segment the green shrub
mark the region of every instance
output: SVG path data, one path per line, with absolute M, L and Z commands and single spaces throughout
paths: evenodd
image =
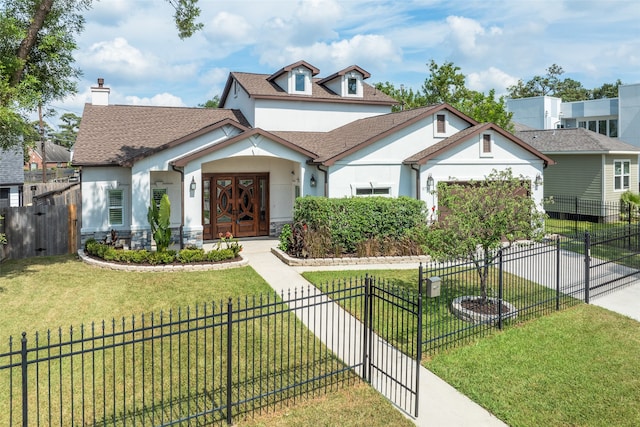
M 167 264 L 173 263 L 176 259 L 176 252 L 172 250 L 150 252 L 147 257 L 147 262 L 152 265 Z
M 206 253 L 206 260 L 212 262 L 216 262 L 225 260 L 230 259 L 234 259 L 237 255 L 232 248 L 225 248 L 221 249 L 218 249 L 210 251 Z
M 205 250 L 196 248 L 194 249 L 188 248 L 190 249 L 184 249 L 179 252 L 177 258 L 181 263 L 199 262 L 206 261 Z
M 297 198 L 294 207 L 294 224 L 288 252 L 300 257 L 337 256 L 344 254 L 381 254 L 385 255 L 420 251 L 420 244 L 411 238 L 413 231 L 427 224 L 427 212 L 425 202 L 407 197 L 392 198 L 384 197 L 352 198 L 333 199 L 322 197 L 307 197 Z M 409 249 L 402 248 L 409 243 Z
M 292 229 L 290 224 L 285 224 L 282 229 L 279 238 L 279 243 L 278 248 L 284 252 L 288 252 L 291 247 L 293 242 L 292 239 L 293 238 Z

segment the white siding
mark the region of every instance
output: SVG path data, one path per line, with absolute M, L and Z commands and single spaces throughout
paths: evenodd
M 270 131 L 328 131 L 359 119 L 385 114 L 391 112 L 391 107 L 387 106 L 341 103 L 337 104 L 317 102 L 298 101 L 262 100 L 256 100 L 254 126 Z
M 82 233 L 90 233 L 98 231 L 107 231 L 111 229 L 122 230 L 129 229 L 130 222 L 131 202 L 131 171 L 129 168 L 117 167 L 102 167 L 100 168 L 84 168 L 82 174 L 81 192 L 82 194 Z M 111 226 L 108 222 L 108 216 L 107 197 L 109 189 L 123 189 L 124 201 L 123 225 L 119 226 Z

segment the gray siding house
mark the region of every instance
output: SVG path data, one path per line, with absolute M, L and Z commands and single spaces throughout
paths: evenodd
M 639 190 L 639 174 L 638 159 L 640 148 L 610 137 L 582 128 L 543 130 L 527 129 L 519 124 L 516 128 L 515 135 L 555 161 L 555 166 L 545 169 L 543 194 L 546 199 L 553 197 L 557 201 L 566 200 L 590 201 L 595 206 L 617 203 L 624 192 L 629 190 L 635 193 Z M 546 205 L 546 210 L 550 214 L 561 206 Z M 607 216 L 603 214 L 593 216 Z
M 23 202 L 23 196 L 24 174 L 23 166 L 24 162 L 22 147 L 16 147 L 9 149 L 0 149 L 0 208 L 5 207 L 15 207 L 22 206 Z

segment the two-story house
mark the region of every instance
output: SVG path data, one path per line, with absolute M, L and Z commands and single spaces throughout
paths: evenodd
M 425 200 L 430 207 L 438 205 L 433 191 L 439 181 L 482 179 L 494 169 L 512 168 L 514 173 L 534 182 L 540 182 L 544 167 L 553 161 L 513 135 L 490 123 L 481 124 L 446 104 L 392 113 L 395 100 L 366 83 L 370 73 L 355 65 L 321 78 L 318 69 L 303 60 L 269 74 L 230 72 L 217 109 L 108 105 L 109 90 L 100 78 L 98 86 L 93 88 L 92 103 L 86 105 L 74 151 L 73 164 L 82 167 L 82 238 L 101 237 L 112 228 L 131 239 L 131 247 L 148 247 L 151 243 L 147 218 L 148 205 L 167 193 L 172 204 L 171 221 L 176 241 L 183 245 L 199 245 L 227 231 L 238 237 L 278 234 L 282 226 L 291 221 L 294 199 L 301 196 L 353 197 L 379 195 L 391 197 L 408 196 Z M 531 184 L 532 196 L 541 202 L 543 189 Z

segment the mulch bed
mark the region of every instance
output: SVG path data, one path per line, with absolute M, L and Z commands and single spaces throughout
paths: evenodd
M 464 309 L 469 310 L 475 313 L 488 315 L 495 316 L 499 315 L 499 304 L 494 301 L 490 300 L 483 300 L 480 298 L 476 299 L 463 301 L 461 305 Z M 502 303 L 502 315 L 509 313 L 512 309 L 508 306 Z

